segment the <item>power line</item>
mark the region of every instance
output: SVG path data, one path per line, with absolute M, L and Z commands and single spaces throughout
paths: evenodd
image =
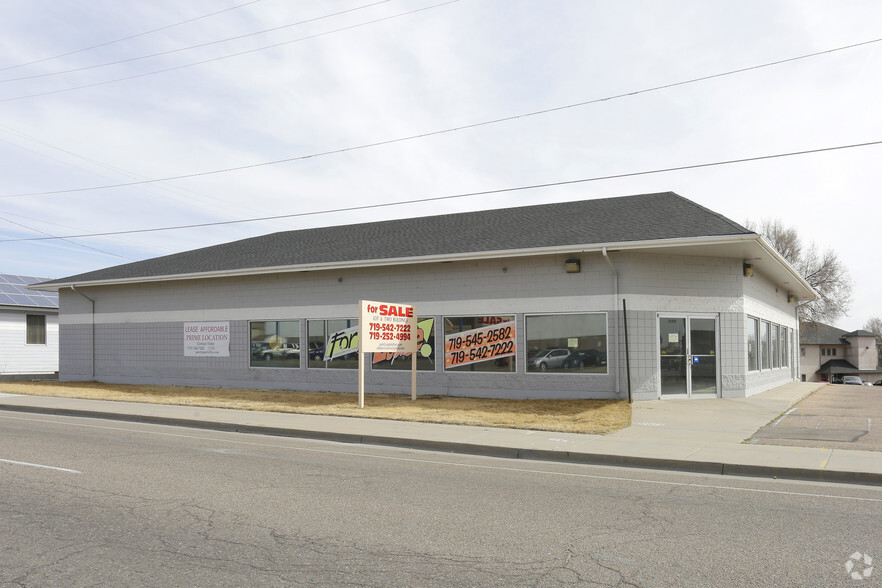
M 114 257 L 116 257 L 130 261 L 136 261 L 131 258 L 99 249 L 85 244 L 75 242 L 66 237 L 59 237 L 38 229 L 16 222 L 4 217 L 0 217 L 0 220 L 47 236 L 40 239 L 45 240 L 60 240 L 75 246 L 91 250 Z
M 383 4 L 392 0 L 380 0 L 373 3 L 301 21 L 241 35 L 204 43 L 125 59 L 66 70 L 13 78 L 1 79 L 0 83 L 41 78 L 77 72 L 147 59 L 195 49 L 276 31 L 334 17 Z
M 0 99 L 0 103 L 63 93 L 115 83 L 183 69 L 227 59 L 317 38 L 335 33 L 346 31 L 413 14 L 458 2 L 460 0 L 448 0 L 441 3 L 365 22 L 288 41 L 205 60 L 139 74 L 79 86 L 8 98 Z
M 258 163 L 132 182 L 48 191 L 11 194 L 1 194 L 0 198 L 5 198 L 62 194 L 127 187 L 158 182 L 171 181 L 246 170 L 356 151 L 450 133 L 562 111 L 676 87 L 775 66 L 809 58 L 860 47 L 880 42 L 882 38 L 871 40 L 826 50 L 704 76 L 674 82 L 652 87 L 540 110 L 439 130 L 320 152 L 299 156 L 295 156 Z
M 882 140 L 869 142 L 743 158 L 618 174 L 496 189 L 417 199 L 388 203 L 364 205 L 318 211 L 245 219 L 143 229 L 71 235 L 56 237 L 43 237 L 8 239 L 0 239 L 0 243 L 110 236 L 125 234 L 135 234 L 228 225 L 312 216 L 342 212 L 348 212 L 397 206 L 450 200 L 476 196 L 492 195 L 511 192 L 529 190 L 648 175 L 759 161 L 865 147 L 882 145 Z
M 125 37 L 53 56 L 11 66 L 0 68 L 0 72 L 32 65 L 68 56 L 122 42 L 179 26 L 237 9 L 263 1 L 261 0 L 251 0 L 251 1 L 218 11 L 189 19 Z

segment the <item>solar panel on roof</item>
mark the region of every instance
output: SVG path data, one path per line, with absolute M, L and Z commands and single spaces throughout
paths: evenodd
M 13 275 L 9 274 L 0 274 L 0 304 L 5 305 L 22 306 L 46 308 L 58 308 L 58 294 L 54 292 L 47 292 L 31 290 L 26 286 L 46 280 L 38 277 Z

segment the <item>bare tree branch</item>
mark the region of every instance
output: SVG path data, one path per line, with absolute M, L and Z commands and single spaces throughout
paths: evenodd
M 749 220 L 745 223 L 745 227 L 762 235 L 795 270 L 806 280 L 819 295 L 818 300 L 802 302 L 798 307 L 800 322 L 820 322 L 832 324 L 840 317 L 848 314 L 853 298 L 853 286 L 847 269 L 832 248 L 820 253 L 815 243 L 804 247 L 796 229 L 792 227 L 787 227 L 778 219 L 765 219 L 758 224 Z

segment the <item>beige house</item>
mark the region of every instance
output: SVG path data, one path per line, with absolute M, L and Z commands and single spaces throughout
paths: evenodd
M 800 361 L 802 381 L 836 381 L 847 375 L 859 376 L 863 381 L 872 383 L 882 379 L 882 362 L 880 358 L 882 344 L 873 333 L 863 330 L 849 332 L 821 323 L 813 323 L 801 326 L 800 337 Z

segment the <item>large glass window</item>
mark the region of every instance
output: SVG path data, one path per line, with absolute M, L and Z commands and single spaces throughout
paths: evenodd
M 770 356 L 770 325 L 767 321 L 762 321 L 760 327 L 760 341 L 761 369 L 768 369 L 771 367 Z
M 496 316 L 444 317 L 445 350 L 445 369 L 451 371 L 480 372 L 516 372 L 517 339 L 515 317 L 510 315 Z
M 307 321 L 308 335 L 308 368 L 358 369 L 358 319 L 354 319 L 312 320 Z
M 759 322 L 756 318 L 748 317 L 747 326 L 747 340 L 748 362 L 748 371 L 756 371 L 759 369 L 758 362 L 758 351 L 757 347 Z
M 771 334 L 772 344 L 771 348 L 772 356 L 772 367 L 777 369 L 780 365 L 781 346 L 780 343 L 780 326 L 776 324 L 771 326 Z
M 424 371 L 435 371 L 435 319 L 431 317 L 419 317 L 417 327 L 417 370 Z M 411 370 L 412 365 L 411 354 L 378 353 L 374 352 L 372 356 L 372 369 L 387 370 Z
M 300 367 L 301 348 L 300 343 L 300 320 L 291 321 L 255 321 L 250 323 L 251 367 L 278 367 L 295 368 Z
M 46 315 L 26 315 L 26 344 L 33 344 L 46 345 Z
M 789 352 L 789 344 L 788 340 L 789 336 L 789 331 L 787 327 L 781 326 L 781 367 L 789 367 L 790 363 Z
M 607 373 L 607 315 L 600 313 L 588 314 L 544 315 L 526 316 L 527 369 L 531 371 L 579 373 Z

